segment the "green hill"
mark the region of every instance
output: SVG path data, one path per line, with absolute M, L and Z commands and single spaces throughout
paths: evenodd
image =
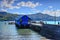
M 0 12 L 0 21 L 8 21 L 6 20 L 11 21 L 15 20 L 15 19 L 18 15 L 17 14 L 13 14 L 5 12 Z
M 51 16 L 47 14 L 38 13 L 34 14 L 26 15 L 29 16 L 31 19 L 36 21 L 37 20 L 50 21 L 60 21 L 60 17 Z M 14 14 L 6 12 L 0 12 L 0 21 L 13 21 L 17 18 L 19 18 L 23 15 Z

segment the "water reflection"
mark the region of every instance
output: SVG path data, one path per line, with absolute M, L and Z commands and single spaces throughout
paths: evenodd
M 15 27 L 15 25 L 8 25 L 8 23 L 6 22 L 0 22 L 0 40 L 13 40 L 17 40 L 17 34 L 18 35 L 17 31 Z M 16 39 L 15 39 L 15 38 L 16 38 Z
M 5 21 L 1 22 L 0 23 L 0 40 L 42 40 L 42 36 L 33 31 L 29 29 L 18 29 L 20 30 L 16 29 L 16 28 L 14 24 L 13 25 L 9 25 L 7 21 L 3 22 Z M 45 40 L 45 39 L 44 38 L 44 40 Z
M 33 31 L 29 29 L 20 29 L 19 33 L 20 31 L 19 35 L 21 36 L 21 40 L 24 40 L 22 39 L 27 40 L 41 40 L 40 35 L 39 35 Z M 24 30 L 24 31 L 23 32 L 23 30 Z

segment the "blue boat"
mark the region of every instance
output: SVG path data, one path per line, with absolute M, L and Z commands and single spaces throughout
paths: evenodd
M 16 19 L 15 24 L 17 28 L 28 28 L 29 26 L 28 22 L 32 21 L 31 20 L 31 18 L 30 18 L 26 15 L 25 15 L 20 18 Z

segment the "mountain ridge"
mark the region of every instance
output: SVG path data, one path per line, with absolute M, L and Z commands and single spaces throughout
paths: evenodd
M 26 15 L 28 16 L 33 20 L 37 20 L 50 21 L 60 21 L 60 17 L 51 16 L 47 14 L 38 13 L 34 14 Z M 20 17 L 24 15 L 22 15 L 14 14 L 6 12 L 0 12 L 0 19 L 1 21 L 4 20 L 10 21 L 11 19 L 12 21 L 15 20 L 17 17 L 18 19 L 18 15 Z

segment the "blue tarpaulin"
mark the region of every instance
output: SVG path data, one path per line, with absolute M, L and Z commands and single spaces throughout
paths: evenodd
M 28 25 L 29 20 L 32 20 L 26 15 L 22 16 L 21 18 L 17 18 L 16 23 L 18 25 L 25 25 L 23 26 Z

